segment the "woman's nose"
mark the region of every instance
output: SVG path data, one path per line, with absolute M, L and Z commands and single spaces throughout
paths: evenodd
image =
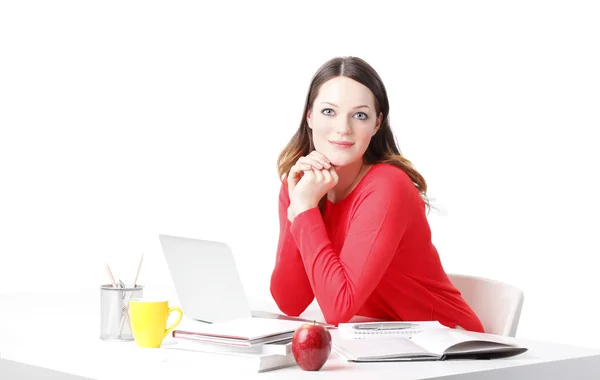
M 352 132 L 351 124 L 350 121 L 344 118 L 340 118 L 337 122 L 335 126 L 335 131 L 340 134 L 345 135 L 350 135 Z

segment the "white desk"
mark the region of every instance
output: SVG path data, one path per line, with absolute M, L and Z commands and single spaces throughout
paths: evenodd
M 403 362 L 391 363 L 350 363 L 342 361 L 333 353 L 324 367 L 319 372 L 306 372 L 295 366 L 259 374 L 235 367 L 233 358 L 224 355 L 193 353 L 193 360 L 164 349 L 139 349 L 134 342 L 105 342 L 99 339 L 100 315 L 99 290 L 84 294 L 50 293 L 44 294 L 0 294 L 0 376 L 2 380 L 26 378 L 71 379 L 91 378 L 96 379 L 190 379 L 222 377 L 229 373 L 235 377 L 268 379 L 275 378 L 309 379 L 392 379 L 397 380 L 442 378 L 447 379 L 563 379 L 567 378 L 600 379 L 600 350 L 545 343 L 518 339 L 519 343 L 530 348 L 529 352 L 513 358 L 483 361 Z M 313 309 L 304 314 L 312 319 L 320 313 Z

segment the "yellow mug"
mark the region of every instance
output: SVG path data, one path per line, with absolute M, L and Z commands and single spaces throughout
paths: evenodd
M 159 348 L 163 340 L 181 321 L 183 314 L 179 307 L 168 307 L 168 301 L 163 301 L 147 300 L 142 298 L 140 299 L 132 299 L 129 303 L 129 311 L 131 327 L 134 339 L 138 346 L 144 348 Z M 177 319 L 168 329 L 166 326 L 168 318 L 173 311 L 180 313 Z

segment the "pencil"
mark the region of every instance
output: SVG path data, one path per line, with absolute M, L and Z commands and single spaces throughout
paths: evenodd
M 112 273 L 108 264 L 109 263 L 105 263 L 106 269 L 109 276 L 111 280 L 111 282 L 113 286 L 113 288 L 116 288 L 117 286 Z
M 129 312 L 129 304 L 125 303 L 124 307 L 124 311 L 123 318 L 121 320 L 119 331 L 119 336 L 121 336 L 125 320 L 125 319 L 129 319 L 130 321 Z M 131 287 L 135 289 L 142 263 L 143 259 L 143 254 L 142 254 L 137 270 L 135 278 Z M 129 293 L 129 299 L 130 301 L 133 294 L 133 293 Z
M 132 287 L 135 288 L 138 280 L 138 278 L 140 271 L 143 260 L 143 252 L 138 265 L 137 271 L 134 282 Z

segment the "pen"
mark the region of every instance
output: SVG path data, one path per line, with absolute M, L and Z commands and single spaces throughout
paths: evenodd
M 396 323 L 383 323 L 365 324 L 361 324 L 353 325 L 353 328 L 359 330 L 397 330 L 408 329 L 418 327 L 418 324 L 402 322 Z

